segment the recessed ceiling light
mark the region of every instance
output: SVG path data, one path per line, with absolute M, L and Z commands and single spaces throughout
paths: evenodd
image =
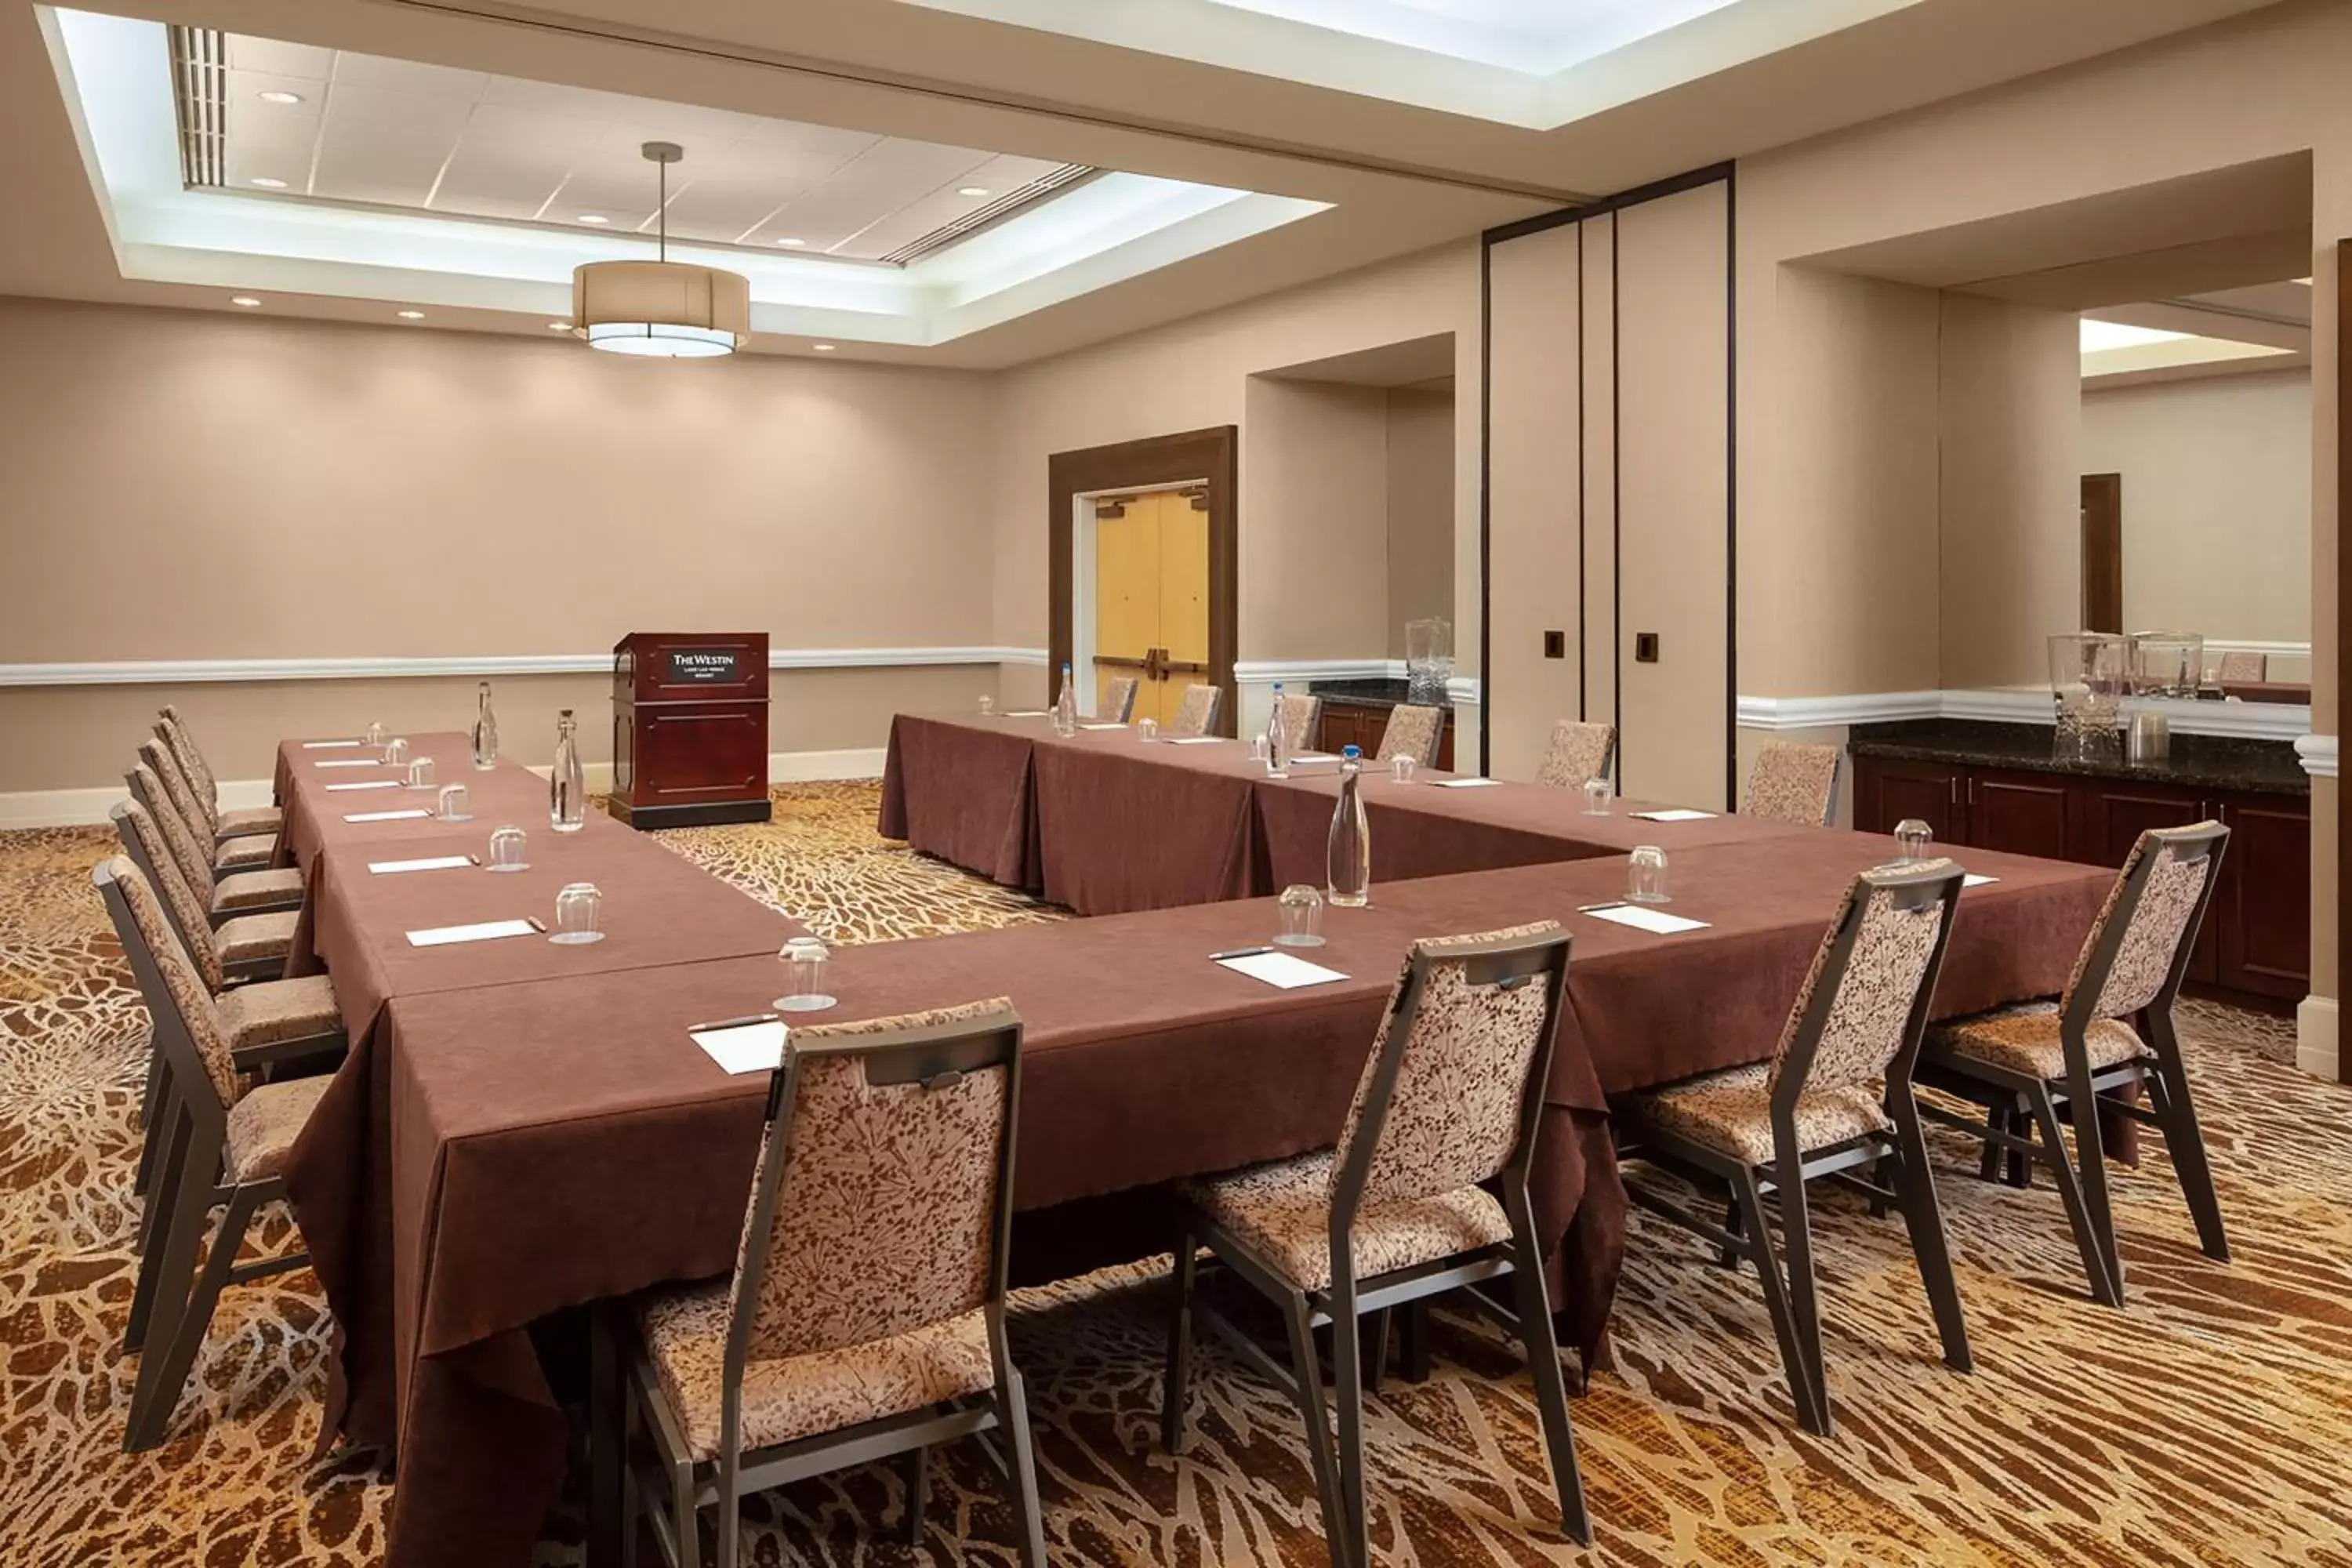
M 412 309 L 406 309 L 397 312 L 398 317 L 403 320 L 413 321 L 425 319 L 425 311 Z
M 609 223 L 610 219 L 605 216 L 599 214 L 582 214 L 577 220 L 584 224 L 602 226 Z
M 553 321 L 547 323 L 548 330 L 555 331 L 563 331 L 567 332 L 572 331 L 572 324 L 568 321 Z
M 972 198 L 984 197 L 992 194 L 988 188 L 977 186 L 965 186 L 959 189 L 957 194 L 961 196 Z
M 249 184 L 259 188 L 276 190 L 288 188 L 288 182 L 281 179 L 266 176 L 256 176 L 249 179 Z
M 262 302 L 258 298 L 247 295 L 233 296 L 230 302 L 234 305 L 245 308 L 258 308 Z
M 813 352 L 821 353 L 829 353 L 835 352 L 836 345 L 825 342 L 812 343 Z
M 296 105 L 304 101 L 301 94 L 280 89 L 257 91 L 257 97 L 262 101 L 275 105 Z
M 781 246 L 790 247 L 803 247 L 808 243 L 804 238 L 796 237 L 781 237 L 775 242 Z

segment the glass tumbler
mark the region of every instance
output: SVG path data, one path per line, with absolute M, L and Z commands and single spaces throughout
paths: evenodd
M 488 870 L 502 873 L 519 872 L 528 868 L 526 854 L 527 840 L 524 829 L 512 826 L 502 826 L 490 834 Z
M 430 791 L 434 785 L 434 763 L 430 757 L 418 757 L 410 762 L 407 772 L 407 787 L 414 791 Z
M 404 738 L 395 737 L 383 743 L 383 761 L 387 765 L 398 767 L 405 766 L 409 759 L 409 742 Z
M 772 1005 L 783 1012 L 818 1011 L 835 1006 L 838 998 L 825 991 L 829 955 L 824 942 L 811 935 L 791 939 L 778 954 L 785 968 L 785 993 L 773 1000 Z
M 467 786 L 462 784 L 452 784 L 442 788 L 438 795 L 438 816 L 440 820 L 456 823 L 472 820 Z
M 1897 824 L 1894 834 L 1898 848 L 1898 861 L 1907 864 L 1922 862 L 1928 859 L 1934 835 L 1928 824 L 1919 819 L 1905 819 Z
M 1584 800 L 1584 814 L 1591 816 L 1607 816 L 1611 814 L 1614 788 L 1607 777 L 1593 777 L 1587 780 L 1582 786 Z
M 994 703 L 992 696 L 983 693 L 978 700 L 978 710 L 981 715 L 984 717 L 992 715 L 994 710 Z
M 1265 764 L 1270 758 L 1270 743 L 1268 735 L 1263 731 L 1252 737 L 1252 761 Z
M 1310 947 L 1324 944 L 1325 939 L 1320 931 L 1320 919 L 1324 901 L 1321 893 L 1312 886 L 1295 883 L 1285 889 L 1278 899 L 1279 930 L 1274 940 L 1278 946 Z
M 1643 904 L 1663 904 L 1669 901 L 1667 888 L 1667 857 L 1663 848 L 1655 846 L 1640 846 L 1633 849 L 1629 858 L 1627 901 Z
M 371 721 L 364 732 L 365 745 L 373 748 L 381 748 L 385 744 L 386 734 L 384 728 L 380 721 Z
M 1146 716 L 1138 721 L 1138 730 L 1139 740 L 1150 742 L 1156 739 L 1159 728 L 1158 721 L 1153 717 Z
M 1411 755 L 1400 753 L 1391 758 L 1391 770 L 1393 782 L 1400 784 L 1412 784 L 1418 761 Z
M 591 943 L 603 940 L 604 934 L 599 928 L 601 910 L 601 892 L 593 883 L 575 882 L 565 886 L 558 893 L 555 902 L 555 930 L 550 940 L 555 943 L 572 945 Z

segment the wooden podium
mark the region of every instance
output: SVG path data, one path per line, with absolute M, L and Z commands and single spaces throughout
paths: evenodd
M 614 645 L 612 815 L 639 829 L 771 820 L 768 772 L 769 639 L 766 634 L 666 634 L 639 632 Z

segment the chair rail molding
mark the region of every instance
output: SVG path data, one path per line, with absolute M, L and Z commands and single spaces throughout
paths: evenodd
M 2051 725 L 2055 719 L 2047 689 L 2001 689 L 1864 693 L 1794 697 L 1739 696 L 1738 719 L 1742 729 L 1769 731 L 1813 730 L 1855 724 L 1934 718 Z M 2310 710 L 2301 705 L 2167 699 L 2155 704 L 2168 715 L 2171 730 L 2181 733 L 2300 742 L 2309 733 Z M 2320 737 L 2328 741 L 2331 769 L 2334 737 Z
M 2336 735 L 2313 733 L 2297 738 L 2294 744 L 2305 771 L 2312 776 L 2332 778 L 2338 777 L 2339 738 Z
M 608 673 L 613 666 L 611 653 L 101 661 L 0 664 L 0 687 L 207 684 L 275 681 L 452 678 Z M 926 646 L 843 648 L 772 648 L 768 666 L 774 670 L 1007 664 L 1042 666 L 1046 661 L 1044 648 L 987 646 Z
M 1269 686 L 1276 682 L 1350 679 L 1407 679 L 1408 672 L 1405 660 L 1389 658 L 1316 659 L 1235 661 L 1234 673 L 1237 687 Z M 1448 682 L 1447 700 L 1457 706 L 1476 706 L 1481 700 L 1481 683 L 1476 676 L 1454 676 Z

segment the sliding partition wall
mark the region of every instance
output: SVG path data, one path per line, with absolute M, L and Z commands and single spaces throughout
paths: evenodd
M 1555 721 L 1578 717 L 1617 726 L 1619 789 L 1643 797 L 1721 808 L 1736 800 L 1732 340 L 1733 174 L 1727 165 L 1488 234 L 1486 249 L 1483 731 L 1488 771 L 1506 779 L 1531 777 Z

